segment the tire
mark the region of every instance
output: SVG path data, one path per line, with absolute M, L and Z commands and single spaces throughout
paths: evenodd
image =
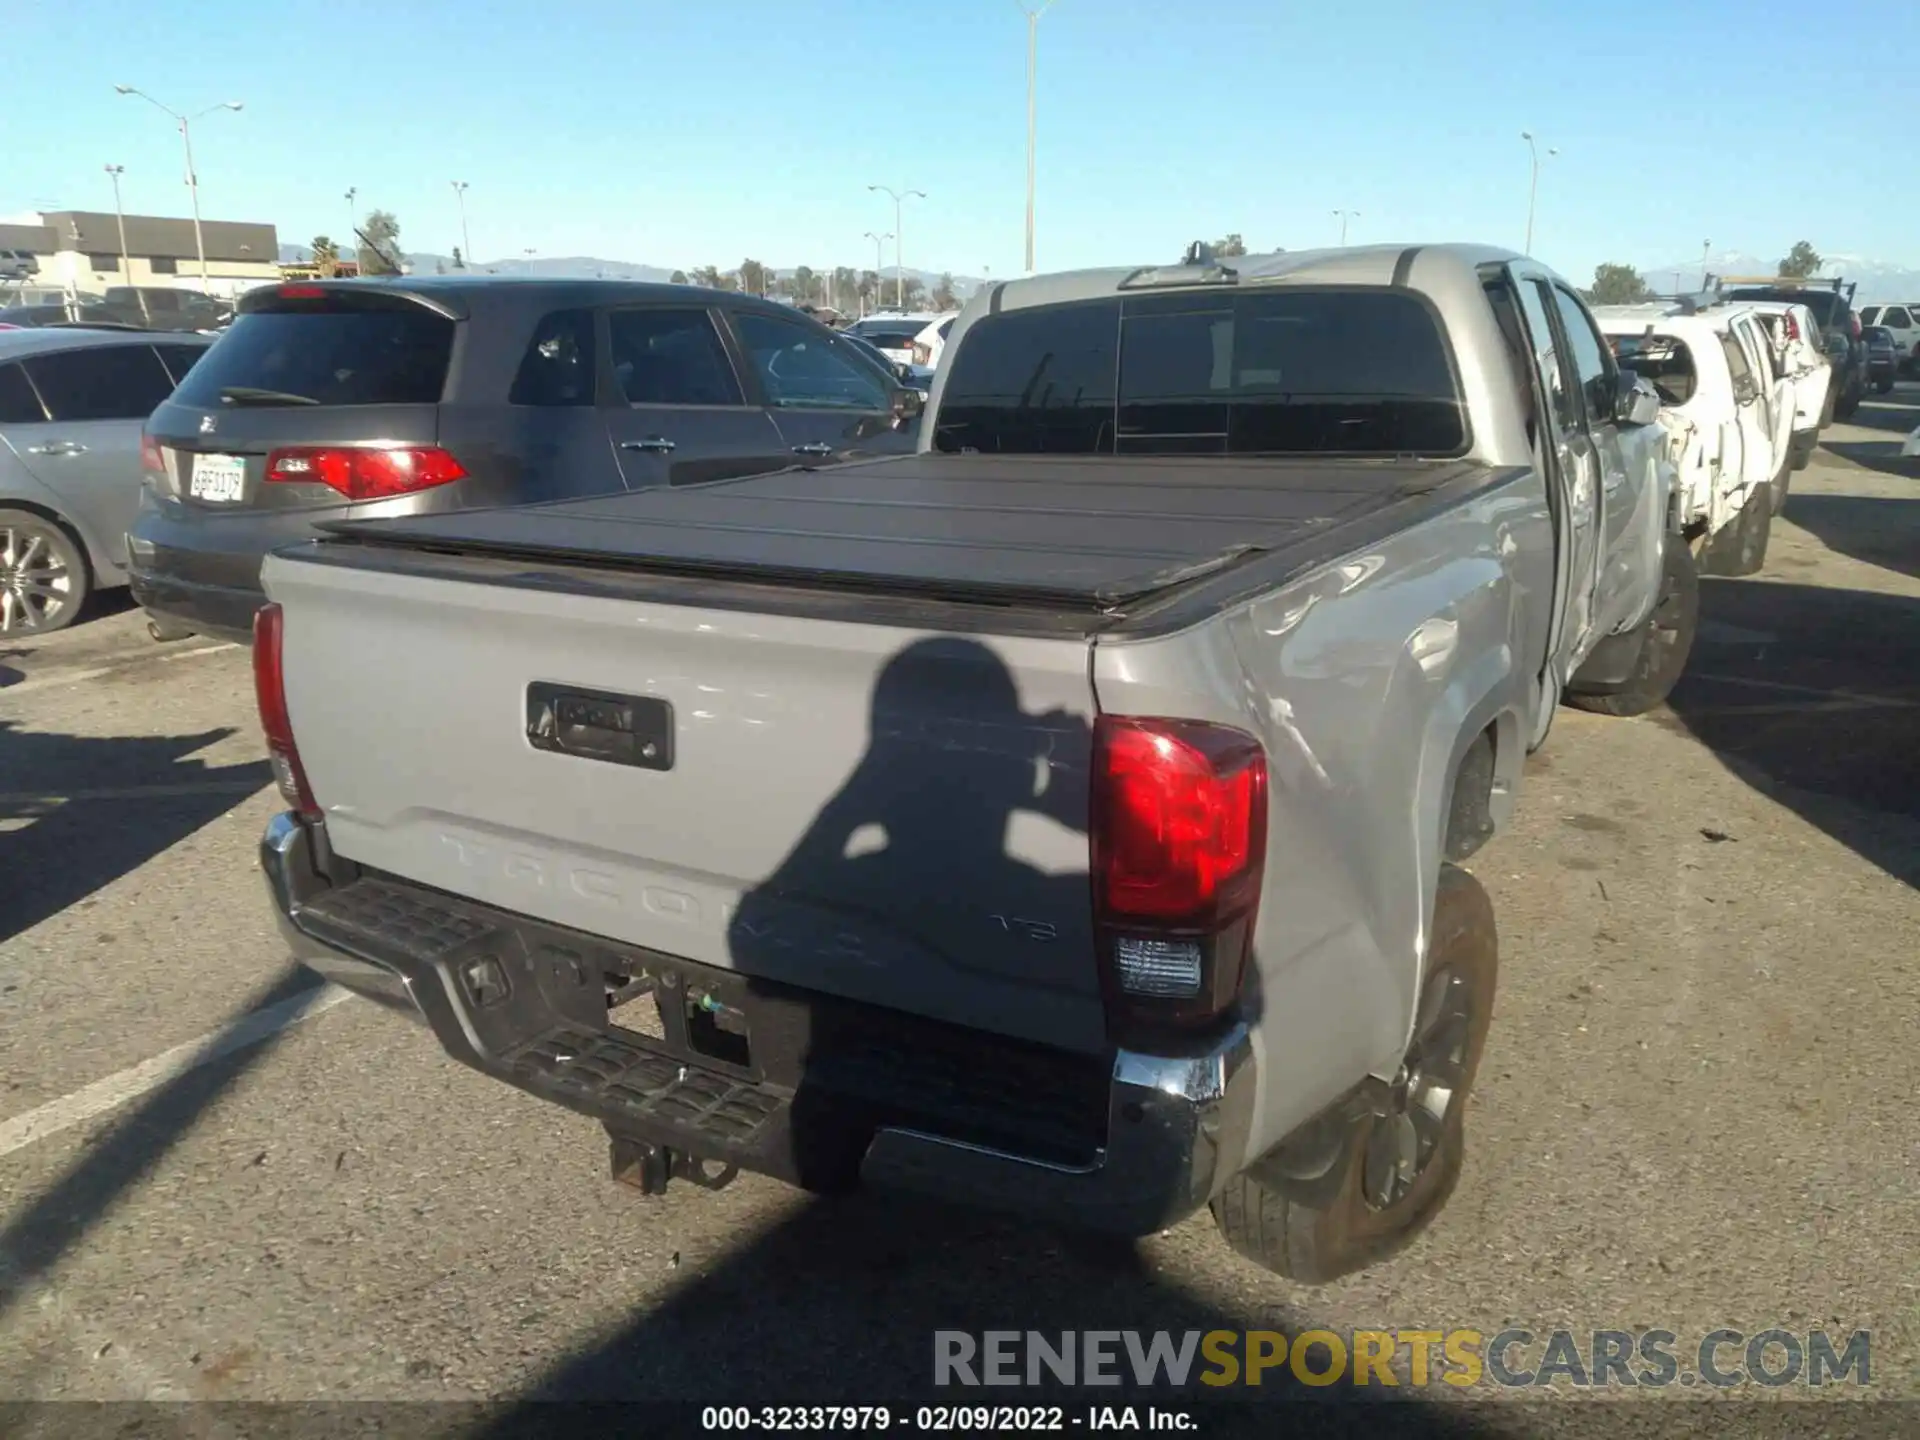
M 69 627 L 83 611 L 91 592 L 91 574 L 84 552 L 69 532 L 57 522 L 35 512 L 0 507 L 0 635 L 49 634 Z
M 150 638 L 157 643 L 168 643 L 191 637 L 195 632 L 190 628 L 172 621 L 163 620 L 149 615 L 146 627 Z
M 1475 877 L 1449 864 L 1442 864 L 1413 1040 L 1395 1083 L 1376 1101 L 1356 1099 L 1324 1115 L 1226 1185 L 1210 1206 L 1217 1226 L 1234 1251 L 1277 1276 L 1317 1286 L 1388 1259 L 1416 1239 L 1443 1208 L 1457 1183 L 1465 1148 L 1464 1114 L 1491 1023 L 1497 972 L 1497 933 L 1491 901 Z M 1410 1145 L 1416 1164 L 1411 1176 L 1390 1161 L 1396 1152 L 1404 1163 Z M 1448 1095 L 1436 1120 L 1431 1085 Z
M 1874 385 L 1875 392 L 1882 395 L 1891 393 L 1894 388 L 1894 381 L 1889 378 L 1877 380 Z
M 1627 718 L 1649 712 L 1665 700 L 1684 671 L 1694 641 L 1699 619 L 1699 572 L 1690 549 L 1669 537 L 1664 563 L 1661 594 L 1652 614 L 1642 623 L 1643 643 L 1632 674 L 1623 685 L 1609 693 L 1567 693 L 1566 701 L 1577 709 Z M 1767 509 L 1764 503 L 1747 509 Z

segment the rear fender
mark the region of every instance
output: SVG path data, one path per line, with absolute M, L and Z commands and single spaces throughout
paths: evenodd
M 1489 802 L 1496 825 L 1511 811 L 1537 696 L 1553 594 L 1552 539 L 1545 492 L 1532 477 L 1424 520 L 1373 549 L 1320 569 L 1231 614 L 1172 637 L 1096 644 L 1093 679 L 1102 711 L 1186 716 L 1239 727 L 1260 737 L 1270 762 L 1268 863 L 1255 935 L 1255 962 L 1244 1003 L 1263 1080 L 1252 1123 L 1251 1151 L 1260 1154 L 1370 1074 L 1389 1076 L 1399 1063 L 1410 1031 L 1459 764 L 1483 732 L 1494 729 L 1497 762 Z

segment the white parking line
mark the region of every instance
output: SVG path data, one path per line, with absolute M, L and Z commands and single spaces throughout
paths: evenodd
M 112 1110 L 199 1067 L 268 1038 L 349 998 L 350 992 L 331 984 L 322 984 L 250 1013 L 229 1027 L 192 1040 L 0 1124 L 0 1158 Z
M 0 690 L 0 697 L 9 698 L 49 688 L 78 684 L 158 659 L 168 662 L 214 654 L 241 648 L 237 642 L 222 642 L 175 652 L 159 652 L 138 654 L 114 664 L 80 669 L 47 671 Z

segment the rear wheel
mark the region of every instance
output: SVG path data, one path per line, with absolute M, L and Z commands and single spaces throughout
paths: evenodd
M 15 509 L 0 509 L 0 634 L 46 633 L 61 630 L 72 624 L 85 604 L 91 589 L 89 568 L 80 547 L 61 525 L 38 514 Z
M 1497 935 L 1491 902 L 1476 878 L 1450 864 L 1442 866 L 1413 1036 L 1393 1082 L 1330 1112 L 1229 1183 L 1211 1205 L 1217 1226 L 1236 1252 L 1275 1274 L 1303 1283 L 1323 1284 L 1388 1258 L 1413 1241 L 1443 1208 L 1457 1181 L 1464 1154 L 1464 1112 L 1491 1022 L 1497 970 Z
M 1631 677 L 1611 693 L 1567 693 L 1567 703 L 1582 710 L 1628 718 L 1646 713 L 1664 701 L 1683 673 L 1697 630 L 1699 614 L 1698 568 L 1688 547 L 1670 536 L 1663 565 L 1661 597 L 1643 625 L 1642 643 Z
M 1883 395 L 1891 392 L 1894 388 L 1894 380 L 1888 376 L 1876 381 L 1874 387 L 1876 392 Z

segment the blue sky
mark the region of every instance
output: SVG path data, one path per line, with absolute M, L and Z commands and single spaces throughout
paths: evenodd
M 344 230 L 347 187 L 400 217 L 403 248 L 445 252 L 460 241 L 452 178 L 464 179 L 477 258 L 583 254 L 660 264 L 873 264 L 864 232 L 893 230 L 892 206 L 869 182 L 926 190 L 906 211 L 906 264 L 967 274 L 1018 272 L 1024 220 L 1025 24 L 1013 0 L 862 0 L 555 3 L 337 0 L 306 6 L 195 0 L 190 18 L 147 0 L 11 0 L 7 51 L 58 62 L 10 65 L 0 137 L 0 211 L 111 207 L 103 163 L 122 163 L 129 212 L 187 214 L 177 134 L 159 111 L 111 87 L 132 82 L 182 111 L 238 97 L 247 107 L 193 127 L 206 217 L 274 221 L 287 242 Z M 1804 236 L 1824 251 L 1920 265 L 1920 191 L 1912 161 L 1920 79 L 1920 4 L 1910 0 L 1596 0 L 1349 0 L 1309 4 L 1230 0 L 1186 7 L 1160 0 L 1057 0 L 1040 24 L 1038 262 L 1042 270 L 1173 257 L 1188 241 L 1239 230 L 1254 248 L 1306 248 L 1336 239 L 1335 207 L 1358 210 L 1351 241 L 1473 239 L 1520 246 L 1526 224 L 1528 128 L 1562 153 L 1543 165 L 1534 251 L 1577 279 L 1607 258 L 1647 264 L 1698 255 L 1702 241 L 1773 257 Z

